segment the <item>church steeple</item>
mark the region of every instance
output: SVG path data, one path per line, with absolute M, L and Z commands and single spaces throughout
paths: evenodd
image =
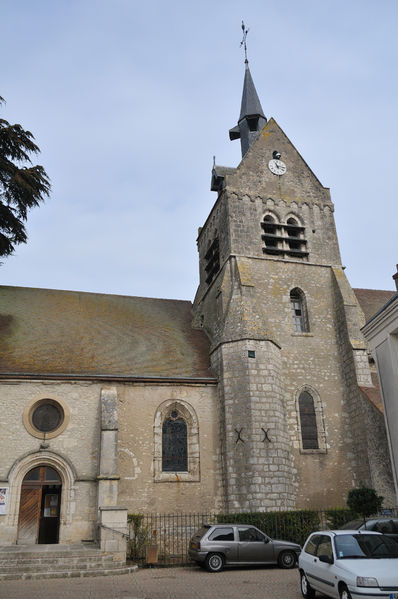
M 247 58 L 245 59 L 245 73 L 241 105 L 241 110 L 238 125 L 229 130 L 229 134 L 230 140 L 240 139 L 241 143 L 242 157 L 243 157 L 267 122 L 250 71 Z

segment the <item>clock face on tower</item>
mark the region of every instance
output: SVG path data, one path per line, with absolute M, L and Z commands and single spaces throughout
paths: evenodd
M 287 168 L 285 164 L 282 160 L 276 159 L 271 159 L 268 164 L 268 166 L 272 173 L 280 176 L 286 173 Z

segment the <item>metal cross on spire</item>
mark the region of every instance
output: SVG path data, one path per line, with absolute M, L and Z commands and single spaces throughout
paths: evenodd
M 242 19 L 241 29 L 242 27 L 243 37 L 241 42 L 240 43 L 241 48 L 242 46 L 244 47 L 245 57 L 245 63 L 248 63 L 247 54 L 247 49 L 246 40 L 249 29 L 246 29 L 246 28 L 244 23 Z

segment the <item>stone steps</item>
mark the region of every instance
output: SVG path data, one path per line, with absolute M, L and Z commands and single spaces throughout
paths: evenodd
M 138 566 L 135 565 L 131 566 L 125 566 L 117 568 L 106 569 L 88 570 L 63 571 L 39 572 L 0 573 L 0 581 L 9 580 L 24 580 L 62 578 L 77 578 L 101 576 L 112 576 L 132 573 L 138 569 Z
M 114 561 L 112 555 L 102 552 L 99 548 L 82 546 L 37 545 L 33 546 L 20 546 L 0 547 L 0 580 L 60 578 L 115 575 L 130 573 L 137 569 L 136 565 L 127 566 L 119 561 Z

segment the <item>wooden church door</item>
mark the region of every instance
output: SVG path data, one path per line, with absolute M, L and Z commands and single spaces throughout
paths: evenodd
M 18 544 L 54 543 L 58 543 L 59 525 L 59 519 L 61 492 L 62 487 L 60 478 L 58 474 L 53 468 L 46 466 L 39 466 L 28 472 L 23 481 L 21 489 L 21 493 L 18 528 Z

